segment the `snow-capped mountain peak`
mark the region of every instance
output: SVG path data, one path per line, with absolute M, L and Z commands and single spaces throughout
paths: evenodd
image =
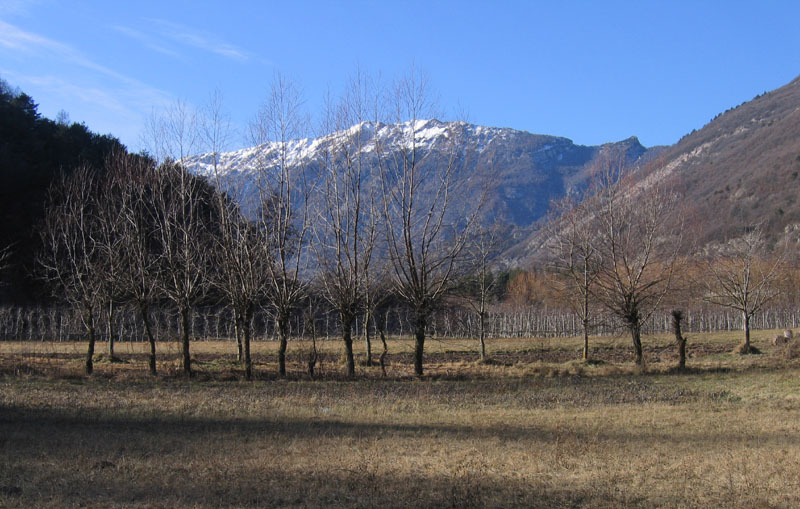
M 367 170 L 367 180 L 377 175 L 379 158 L 399 160 L 412 149 L 417 153 L 417 160 L 427 175 L 437 176 L 456 155 L 458 169 L 454 177 L 463 180 L 462 192 L 478 195 L 488 191 L 487 206 L 483 214 L 486 222 L 503 221 L 515 228 L 530 226 L 546 213 L 551 200 L 583 185 L 596 156 L 610 146 L 617 146 L 628 154 L 629 161 L 635 161 L 647 151 L 635 139 L 593 147 L 577 145 L 567 138 L 533 134 L 508 128 L 487 127 L 461 122 L 444 122 L 434 118 L 393 124 L 364 122 L 319 137 L 267 143 L 217 155 L 205 154 L 190 159 L 187 164 L 189 170 L 201 175 L 213 176 L 215 160 L 218 173 L 223 179 L 236 180 L 240 185 L 255 179 L 261 171 L 271 172 L 282 165 L 289 167 L 303 167 L 312 182 L 322 177 L 324 167 L 344 154 L 360 154 Z

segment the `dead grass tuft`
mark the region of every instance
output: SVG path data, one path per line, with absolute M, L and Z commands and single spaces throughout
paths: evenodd
M 602 360 L 598 359 L 589 358 L 589 359 L 582 360 L 585 364 L 593 366 L 598 366 L 607 364 L 607 362 Z
M 116 355 L 112 356 L 104 353 L 102 354 L 98 354 L 93 357 L 93 362 L 98 363 L 104 363 L 121 364 L 128 363 L 128 361 L 121 358 Z
M 751 344 L 748 346 L 744 341 L 738 345 L 736 347 L 733 351 L 733 353 L 741 355 L 757 354 L 761 354 L 761 350 Z
M 773 349 L 773 355 L 778 358 L 783 359 L 789 361 L 794 360 L 800 358 L 800 341 L 795 340 L 791 340 L 786 343 L 781 344 L 777 346 Z
M 483 359 L 478 359 L 475 363 L 479 365 L 492 366 L 503 366 L 507 367 L 511 365 L 511 364 L 488 356 Z

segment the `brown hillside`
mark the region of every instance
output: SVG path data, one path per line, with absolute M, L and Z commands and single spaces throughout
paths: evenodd
M 699 245 L 739 236 L 749 226 L 761 222 L 774 241 L 792 235 L 800 226 L 800 124 L 800 77 L 785 86 L 757 97 L 718 116 L 703 128 L 688 135 L 664 152 L 659 160 L 644 167 L 641 173 L 643 177 L 658 169 L 666 167 L 665 178 L 674 178 L 679 191 L 685 193 L 684 206 Z
M 651 158 L 641 158 L 633 164 L 639 168 L 633 176 L 638 181 L 667 183 L 683 196 L 681 205 L 686 227 L 686 252 L 741 236 L 750 227 L 760 223 L 772 241 L 786 240 L 796 244 L 800 243 L 800 107 L 800 76 L 783 87 L 755 98 L 719 115 L 702 128 L 685 136 L 675 145 L 654 150 Z M 503 253 L 496 262 L 501 265 L 525 267 L 540 264 L 547 254 L 543 246 L 547 243 L 546 229 L 537 229 Z

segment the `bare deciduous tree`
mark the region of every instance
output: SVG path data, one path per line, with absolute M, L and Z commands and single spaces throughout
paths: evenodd
M 257 224 L 244 217 L 236 206 L 225 200 L 220 199 L 220 216 L 226 217 L 221 220 L 220 231 L 215 248 L 217 270 L 213 281 L 215 285 L 227 298 L 233 311 L 236 329 L 241 335 L 241 360 L 245 368 L 245 378 L 249 381 L 252 377 L 251 343 L 252 333 L 252 320 L 257 309 L 270 282 L 269 273 L 270 253 L 266 248 L 267 244 L 264 233 Z
M 286 354 L 291 314 L 303 300 L 306 283 L 302 278 L 301 270 L 307 258 L 310 222 L 309 209 L 309 197 L 313 189 L 312 184 L 306 181 L 305 167 L 302 162 L 290 159 L 291 141 L 301 137 L 306 128 L 307 120 L 301 112 L 302 101 L 299 90 L 283 76 L 276 75 L 266 102 L 262 106 L 250 127 L 251 139 L 256 146 L 272 142 L 278 149 L 270 152 L 271 158 L 259 161 L 257 181 L 259 196 L 259 210 L 258 219 L 260 226 L 267 235 L 266 242 L 270 251 L 269 276 L 269 286 L 266 297 L 269 302 L 277 324 L 280 344 L 278 358 L 280 376 L 286 376 Z
M 85 362 L 85 372 L 90 375 L 93 371 L 93 360 L 96 338 L 96 324 L 99 302 L 104 276 L 101 266 L 103 259 L 97 241 L 99 230 L 96 201 L 98 184 L 94 171 L 87 166 L 80 166 L 67 176 L 63 176 L 51 187 L 46 218 L 41 233 L 44 248 L 38 260 L 46 278 L 53 284 L 56 292 L 78 310 L 88 335 L 88 349 Z
M 415 353 L 414 358 L 415 374 L 423 375 L 423 358 L 426 330 L 431 312 L 451 288 L 459 259 L 474 223 L 481 199 L 472 214 L 456 218 L 451 214 L 453 196 L 460 196 L 456 176 L 459 163 L 460 134 L 458 124 L 443 124 L 449 149 L 435 152 L 424 150 L 418 130 L 419 120 L 432 111 L 427 79 L 413 68 L 407 76 L 397 82 L 392 97 L 395 121 L 399 124 L 406 122 L 401 141 L 395 147 L 386 147 L 376 140 L 376 145 L 380 174 L 387 249 L 395 291 L 410 307 L 414 315 Z
M 589 336 L 592 318 L 591 297 L 598 274 L 599 264 L 595 233 L 597 227 L 596 218 L 585 201 L 578 202 L 574 197 L 568 197 L 553 203 L 552 209 L 553 217 L 548 224 L 548 232 L 550 236 L 549 250 L 554 260 L 553 265 L 556 278 L 554 282 L 560 295 L 564 296 L 568 307 L 581 321 L 584 342 L 582 356 L 584 360 L 589 360 Z
M 244 364 L 246 380 L 252 379 L 251 339 L 252 335 L 252 320 L 269 284 L 269 272 L 270 254 L 263 224 L 246 217 L 242 210 L 249 205 L 244 203 L 245 193 L 233 182 L 223 182 L 219 160 L 219 155 L 227 141 L 230 131 L 229 124 L 222 108 L 222 95 L 215 91 L 204 112 L 201 132 L 207 148 L 211 151 L 213 176 L 217 189 L 216 211 L 219 231 L 215 238 L 213 253 L 217 270 L 212 272 L 212 283 L 224 295 L 232 309 L 237 340 L 239 361 Z
M 161 279 L 160 248 L 157 215 L 153 201 L 158 184 L 153 163 L 147 159 L 121 152 L 111 153 L 106 162 L 108 178 L 115 182 L 119 190 L 118 201 L 119 238 L 115 245 L 116 253 L 120 261 L 120 268 L 116 274 L 120 290 L 126 301 L 135 307 L 143 324 L 149 344 L 149 370 L 152 375 L 157 374 L 156 361 L 156 340 L 149 314 L 150 309 L 159 296 L 158 284 Z
M 123 265 L 124 261 L 121 255 L 125 239 L 123 235 L 124 231 L 124 215 L 122 211 L 123 201 L 122 197 L 128 189 L 129 183 L 119 178 L 114 178 L 111 159 L 125 157 L 111 154 L 106 158 L 104 176 L 99 182 L 98 194 L 95 198 L 98 229 L 96 240 L 101 261 L 98 268 L 103 273 L 99 296 L 106 323 L 108 339 L 108 354 L 110 362 L 115 362 L 119 360 L 115 355 L 115 317 L 117 309 L 123 302 L 122 273 L 125 269 Z
M 762 230 L 757 227 L 740 238 L 729 243 L 711 258 L 707 259 L 703 266 L 703 277 L 700 282 L 704 290 L 702 300 L 712 304 L 736 310 L 742 313 L 743 320 L 744 342 L 738 349 L 739 353 L 747 354 L 755 351 L 750 342 L 750 322 L 754 314 L 760 311 L 769 303 L 780 295 L 780 280 L 782 276 L 781 266 L 783 259 L 780 255 L 768 259 Z
M 154 196 L 157 212 L 160 257 L 159 290 L 175 307 L 179 313 L 184 374 L 192 376 L 190 350 L 190 314 L 200 300 L 205 297 L 209 287 L 209 271 L 211 259 L 211 232 L 213 223 L 211 212 L 213 205 L 210 191 L 202 180 L 187 173 L 181 164 L 167 161 L 156 169 L 158 183 Z
M 671 286 L 677 258 L 681 243 L 681 229 L 676 217 L 677 196 L 668 189 L 656 185 L 631 187 L 627 180 L 615 178 L 625 165 L 612 159 L 605 169 L 605 180 L 590 203 L 596 213 L 596 278 L 593 293 L 600 303 L 624 323 L 632 336 L 636 364 L 645 366 L 641 340 L 642 325 L 658 308 Z
M 201 178 L 190 175 L 186 170 L 187 158 L 199 148 L 200 132 L 197 113 L 184 101 L 176 101 L 160 115 L 153 113 L 146 130 L 151 152 L 160 163 L 154 172 L 157 180 L 153 200 L 155 207 L 159 246 L 159 290 L 177 309 L 179 316 L 184 374 L 192 375 L 190 348 L 190 314 L 199 301 L 205 296 L 209 287 L 208 271 L 211 257 L 211 242 L 213 197 L 209 188 Z
M 489 301 L 492 293 L 497 285 L 498 281 L 491 272 L 490 263 L 500 250 L 499 236 L 501 231 L 499 223 L 489 227 L 478 226 L 467 250 L 468 265 L 471 271 L 465 283 L 463 290 L 463 296 L 468 306 L 478 319 L 479 354 L 482 361 L 487 360 L 486 349 L 486 322 Z
M 224 169 L 220 167 L 221 152 L 228 142 L 231 134 L 230 120 L 223 108 L 223 94 L 217 88 L 212 94 L 201 113 L 199 122 L 202 141 L 205 149 L 209 151 L 212 163 L 212 178 L 219 192 L 217 204 L 221 231 L 220 244 L 216 246 L 215 254 L 217 258 L 224 258 L 226 249 L 236 251 L 234 245 L 237 237 L 234 231 L 238 228 L 241 209 L 253 204 L 245 203 L 246 197 L 242 191 L 241 182 L 224 180 L 221 173 Z M 230 301 L 232 308 L 238 362 L 246 364 L 245 359 L 240 317 L 238 313 L 240 309 Z M 217 272 L 214 283 L 223 293 L 227 293 L 220 285 L 226 287 L 237 286 L 235 274 L 230 273 L 224 263 L 215 262 L 221 270 Z
M 342 99 L 328 108 L 325 130 L 336 134 L 324 154 L 324 173 L 314 234 L 314 248 L 324 297 L 338 311 L 345 350 L 348 377 L 356 375 L 352 341 L 352 328 L 363 307 L 370 264 L 376 241 L 379 215 L 374 187 L 368 187 L 372 167 L 364 149 L 370 138 L 369 130 L 362 125 L 366 118 L 373 93 L 366 77 L 359 72 L 352 78 Z M 367 363 L 371 363 L 371 348 L 368 341 Z M 352 126 L 359 126 L 354 132 L 348 130 Z

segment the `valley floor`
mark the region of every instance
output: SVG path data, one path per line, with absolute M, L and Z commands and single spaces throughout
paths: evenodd
M 141 345 L 118 344 L 119 363 L 99 361 L 91 378 L 80 374 L 82 344 L 0 343 L 0 507 L 268 507 L 492 507 L 588 507 L 655 506 L 800 507 L 800 363 L 791 349 L 771 347 L 766 340 L 775 332 L 755 336 L 762 355 L 742 356 L 729 353 L 738 342 L 735 333 L 690 336 L 689 371 L 675 372 L 669 337 L 646 338 L 649 363 L 646 373 L 638 373 L 630 362 L 626 338 L 593 338 L 595 363 L 579 362 L 579 339 L 494 341 L 489 344 L 495 363 L 475 363 L 473 340 L 436 340 L 429 342 L 428 373 L 422 380 L 411 376 L 409 341 L 391 340 L 387 378 L 375 367 L 360 366 L 356 381 L 343 379 L 338 342 L 324 342 L 325 358 L 316 380 L 302 373 L 303 343 L 292 343 L 293 355 L 289 379 L 274 379 L 274 344 L 255 345 L 257 381 L 243 382 L 229 343 L 195 342 L 198 376 L 188 381 L 178 375 L 177 347 L 165 344 L 159 377 L 147 377 Z

